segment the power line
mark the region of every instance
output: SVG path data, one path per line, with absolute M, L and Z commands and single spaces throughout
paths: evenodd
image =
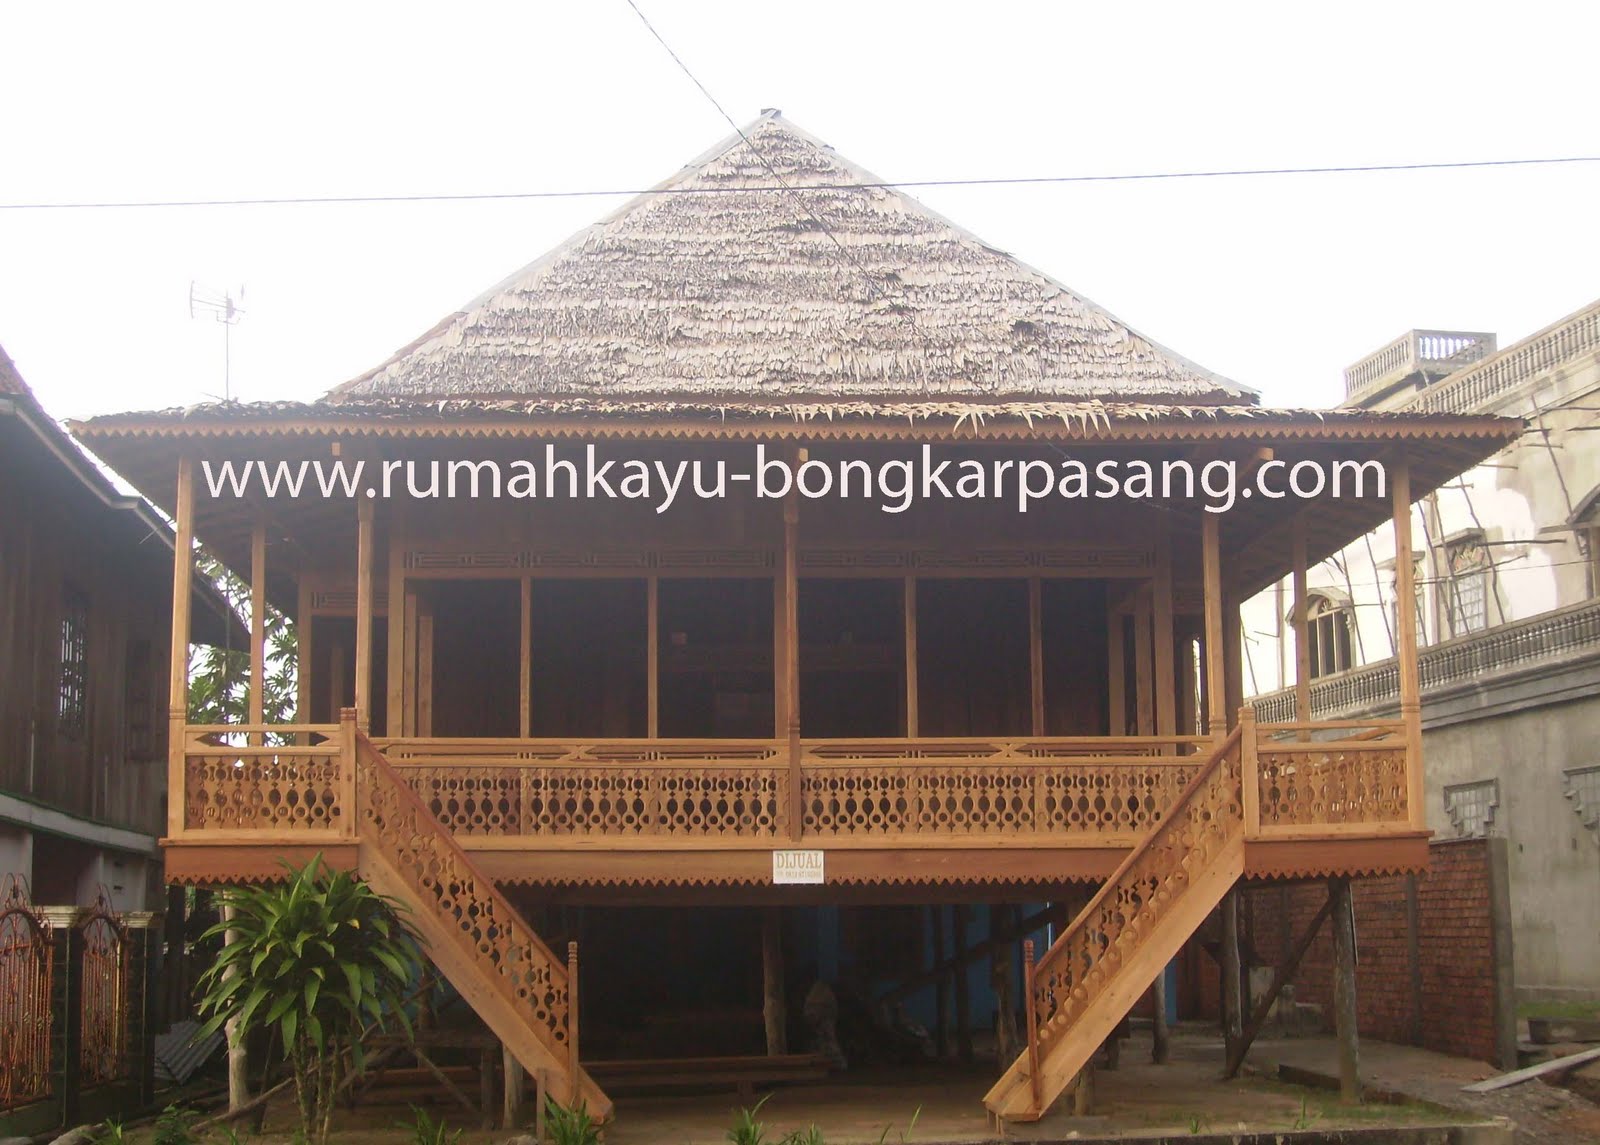
M 784 184 L 769 186 L 714 186 L 576 189 L 565 190 L 452 193 L 269 196 L 230 198 L 0 202 L 0 210 L 77 210 L 429 203 L 572 199 L 664 195 L 794 194 L 794 187 Z M 966 187 L 1005 187 L 1263 177 L 1362 174 L 1555 166 L 1600 163 L 1600 156 L 1569 156 L 1542 158 L 1474 160 L 1444 162 L 1198 170 L 1051 176 L 985 177 L 807 184 L 805 190 L 840 191 Z

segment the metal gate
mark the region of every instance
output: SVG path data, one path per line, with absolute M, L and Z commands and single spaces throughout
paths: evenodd
M 80 1084 L 86 1088 L 121 1080 L 127 1075 L 129 1051 L 128 1028 L 131 977 L 128 934 L 104 897 L 78 922 L 81 944 L 81 968 L 82 1010 L 80 1052 Z
M 48 1097 L 51 1091 L 50 1062 L 54 974 L 53 949 L 47 926 L 29 903 L 25 883 L 9 876 L 0 905 L 0 1109 L 9 1109 Z

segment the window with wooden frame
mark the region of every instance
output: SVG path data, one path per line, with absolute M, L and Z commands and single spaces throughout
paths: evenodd
M 1313 679 L 1344 671 L 1354 666 L 1353 609 L 1321 594 L 1309 594 L 1307 600 L 1307 633 L 1309 649 L 1310 674 Z
M 83 736 L 87 726 L 87 655 L 88 599 L 82 592 L 69 585 L 63 591 L 60 631 L 57 725 L 61 733 L 75 738 Z
M 1488 550 L 1482 534 L 1462 538 L 1446 545 L 1447 576 L 1445 581 L 1447 614 L 1452 636 L 1459 636 L 1481 631 L 1488 627 L 1488 605 L 1491 565 Z

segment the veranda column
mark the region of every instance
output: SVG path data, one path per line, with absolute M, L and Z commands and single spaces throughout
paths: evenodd
M 386 706 L 385 733 L 390 736 L 404 735 L 406 692 L 405 680 L 406 620 L 402 512 L 404 501 L 395 501 L 387 509 L 387 587 Z M 522 682 L 522 706 L 526 705 L 528 692 L 525 678 Z M 527 583 L 524 579 L 523 586 L 525 599 Z M 526 617 L 521 622 L 526 627 Z
M 800 733 L 799 646 L 798 621 L 798 491 L 792 487 L 784 501 L 783 519 L 784 528 L 783 565 L 784 674 L 786 693 L 784 706 L 789 763 L 789 791 L 788 810 L 790 839 L 798 840 L 802 833 L 803 802 Z M 797 454 L 797 462 L 803 465 L 808 453 L 802 448 Z
M 363 733 L 370 732 L 372 675 L 373 565 L 374 548 L 373 531 L 374 506 L 371 499 L 363 499 L 358 502 L 354 702 L 358 713 L 358 727 Z
M 252 527 L 251 552 L 250 604 L 251 612 L 250 679 L 248 724 L 260 725 L 265 723 L 265 670 L 266 648 L 265 623 L 266 589 L 266 522 L 259 518 Z M 251 743 L 265 743 L 264 736 L 255 734 L 249 738 Z
M 1408 461 L 1402 459 L 1391 467 L 1395 548 L 1395 582 L 1398 601 L 1396 643 L 1401 717 L 1405 727 L 1407 800 L 1411 827 L 1421 830 L 1426 827 L 1423 774 L 1416 631 L 1413 619 L 1415 593 L 1411 530 L 1411 487 Z
M 1227 732 L 1227 713 L 1224 632 L 1224 603 L 1222 591 L 1219 514 L 1202 512 L 1202 573 L 1203 589 L 1205 692 L 1207 704 L 1206 734 L 1220 740 Z
M 1308 631 L 1307 540 L 1306 518 L 1301 514 L 1295 517 L 1292 526 L 1293 604 L 1293 628 L 1295 648 L 1295 721 L 1307 724 L 1311 718 L 1310 684 L 1311 676 L 1310 651 Z
M 187 673 L 192 599 L 194 490 L 193 463 L 189 456 L 179 458 L 176 500 L 168 701 L 169 709 L 168 836 L 175 837 L 183 831 L 185 798 L 185 727 L 187 720 Z

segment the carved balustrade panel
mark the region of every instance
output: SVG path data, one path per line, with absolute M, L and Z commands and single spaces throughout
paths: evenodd
M 1236 736 L 1204 766 L 1203 776 L 1135 850 L 1131 858 L 1057 940 L 1036 965 L 1034 998 L 1038 1016 L 1038 1037 L 1042 1052 L 1067 1033 L 1103 988 L 1155 929 L 1195 877 L 1207 868 L 1243 826 L 1240 754 Z
M 1068 832 L 1079 836 L 1098 834 L 1122 836 L 1145 833 L 1157 824 L 1195 773 L 1195 765 L 1174 760 L 1152 762 L 968 763 L 905 762 L 853 765 L 817 763 L 805 769 L 802 802 L 805 834 L 843 838 L 944 835 L 977 837 Z
M 1335 741 L 1328 743 L 1302 744 L 1264 743 L 1258 748 L 1257 763 L 1262 826 L 1306 826 L 1405 823 L 1409 818 L 1406 744 L 1397 740 L 1376 740 L 1368 742 Z
M 567 1041 L 567 982 L 564 967 L 525 922 L 517 911 L 478 869 L 405 780 L 365 743 L 358 751 L 357 780 L 363 843 L 375 847 L 408 883 L 426 911 L 440 919 L 452 930 L 464 951 L 522 1007 L 535 1032 L 554 1053 Z
M 773 766 L 675 766 L 654 764 L 631 767 L 597 763 L 586 766 L 407 765 L 397 770 L 445 827 L 458 835 L 520 835 L 638 837 L 774 838 L 787 829 L 788 771 Z
M 270 831 L 337 830 L 340 825 L 339 797 L 340 759 L 336 744 L 313 748 L 251 747 L 213 746 L 190 750 L 185 759 L 184 822 L 186 830 L 263 830 Z

